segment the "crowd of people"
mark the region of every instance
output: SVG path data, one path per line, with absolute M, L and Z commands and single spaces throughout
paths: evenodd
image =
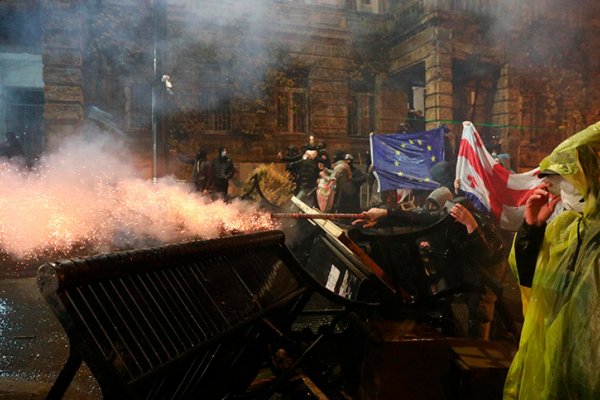
M 286 154 L 278 154 L 278 158 L 286 163 L 286 169 L 294 181 L 296 188 L 296 196 L 311 207 L 317 206 L 323 212 L 357 213 L 361 212 L 360 189 L 367 180 L 367 174 L 354 164 L 354 156 L 340 149 L 335 151 L 332 158 L 324 143 L 316 143 L 314 137 L 310 136 L 309 141 L 299 149 L 294 144 L 288 147 Z
M 489 214 L 476 209 L 459 193 L 450 191 L 448 181 L 438 177 L 442 186 L 431 193 L 423 206 L 408 211 L 397 207 L 375 207 L 368 210 L 356 222 L 366 228 L 384 224 L 399 225 L 428 225 L 439 219 L 436 215 L 445 203 L 446 213 L 455 222 L 440 229 L 439 235 L 446 242 L 441 246 L 454 255 L 446 260 L 458 273 L 458 279 L 479 289 L 467 298 L 469 316 L 468 337 L 489 339 L 489 326 L 496 294 L 492 288 L 502 276 L 507 258 L 522 291 L 524 321 L 520 334 L 519 346 L 508 373 L 504 389 L 504 399 L 600 399 L 600 376 L 594 367 L 600 364 L 600 354 L 597 344 L 600 339 L 599 309 L 600 274 L 600 232 L 598 199 L 600 195 L 600 121 L 562 141 L 540 164 L 542 183 L 532 191 L 526 201 L 524 219 L 513 240 L 503 242 L 498 235 L 495 222 Z M 496 162 L 506 165 L 506 156 L 498 155 Z M 502 248 L 511 248 L 509 253 Z
M 463 330 L 457 329 L 456 334 L 474 338 L 489 339 L 491 322 L 494 314 L 494 304 L 503 281 L 506 263 L 506 248 L 495 222 L 489 214 L 477 209 L 455 188 L 454 165 L 446 160 L 438 164 L 431 172 L 435 180 L 441 183 L 441 187 L 430 193 L 401 189 L 379 193 L 379 198 L 371 198 L 367 202 L 361 201 L 361 185 L 375 183 L 368 157 L 366 165 L 354 165 L 354 156 L 340 149 L 335 151 L 330 163 L 328 151 L 322 143 L 316 144 L 312 135 L 308 142 L 300 148 L 292 145 L 287 150 L 287 154 L 278 154 L 279 160 L 286 162 L 286 168 L 296 183 L 296 196 L 310 206 L 319 208 L 322 212 L 353 213 L 363 216 L 353 223 L 366 229 L 376 226 L 403 226 L 426 227 L 448 215 L 454 223 L 445 224 L 442 229 L 431 236 L 423 245 L 433 247 L 436 254 L 444 254 L 444 259 L 438 262 L 453 266 L 445 269 L 452 272 L 446 279 L 457 281 L 460 286 L 467 288 L 460 299 L 468 309 L 468 326 Z M 397 285 L 402 278 L 397 277 Z
M 361 186 L 376 184 L 367 154 L 364 165 L 354 165 L 354 155 L 341 149 L 335 150 L 331 158 L 325 143 L 317 143 L 311 135 L 303 146 L 290 145 L 285 153 L 279 153 L 277 157 L 285 166 L 295 184 L 295 196 L 310 206 L 319 208 L 322 212 L 347 213 L 362 215 L 353 224 L 366 229 L 376 226 L 401 226 L 426 227 L 446 217 L 451 221 L 420 244 L 436 254 L 443 254 L 443 258 L 436 262 L 445 265 L 447 285 L 467 288 L 458 300 L 464 304 L 468 311 L 468 325 L 463 329 L 458 329 L 456 334 L 473 338 L 490 339 L 491 322 L 494 316 L 494 305 L 500 294 L 498 288 L 502 286 L 506 269 L 509 243 L 490 214 L 478 209 L 459 191 L 454 175 L 454 164 L 449 161 L 443 161 L 435 165 L 431 171 L 432 177 L 442 185 L 431 193 L 406 189 L 400 189 L 379 193 L 371 191 L 379 197 L 369 198 L 366 203 L 361 196 Z M 225 148 L 220 148 L 212 161 L 208 161 L 206 151 L 200 150 L 194 158 L 179 157 L 180 161 L 193 165 L 192 179 L 198 192 L 227 200 L 228 181 L 233 176 L 234 166 Z
M 505 268 L 509 264 L 523 291 L 524 322 L 520 336 L 519 349 L 510 368 L 505 387 L 505 398 L 580 398 L 591 399 L 600 397 L 600 377 L 592 366 L 600 362 L 600 351 L 596 350 L 600 334 L 598 319 L 600 281 L 598 271 L 600 253 L 598 199 L 600 193 L 600 121 L 564 141 L 540 163 L 542 182 L 530 195 L 526 203 L 524 220 L 517 234 L 502 236 L 495 220 L 489 213 L 476 208 L 459 190 L 453 175 L 453 163 L 446 161 L 438 163 L 430 173 L 440 185 L 438 189 L 426 194 L 400 189 L 382 194 L 381 201 L 374 206 L 361 207 L 360 186 L 369 182 L 369 170 L 355 166 L 352 154 L 337 149 L 331 160 L 324 144 L 316 144 L 313 137 L 303 147 L 290 146 L 286 154 L 278 154 L 296 183 L 296 196 L 312 206 L 318 206 L 322 211 L 360 214 L 353 224 L 367 230 L 374 227 L 397 226 L 427 227 L 444 219 L 449 221 L 419 246 L 428 247 L 437 246 L 453 276 L 447 276 L 473 288 L 463 298 L 468 309 L 468 327 L 463 336 L 489 340 L 496 299 L 504 278 Z M 227 181 L 233 166 L 222 149 L 217 162 L 206 164 L 205 153 L 198 153 L 198 190 L 206 190 L 211 184 L 225 191 L 226 186 L 216 184 L 216 176 Z M 504 155 L 495 161 L 510 168 Z

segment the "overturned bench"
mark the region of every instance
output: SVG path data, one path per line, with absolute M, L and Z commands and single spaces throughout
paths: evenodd
M 284 243 L 284 234 L 278 230 L 253 234 L 93 256 L 43 264 L 38 271 L 38 284 L 41 292 L 66 331 L 70 344 L 70 355 L 47 398 L 62 398 L 83 360 L 87 364 L 99 383 L 104 398 L 142 399 L 201 399 L 224 398 L 243 392 L 259 370 L 270 333 L 274 330 L 287 331 L 309 294 L 297 273 L 300 267 Z

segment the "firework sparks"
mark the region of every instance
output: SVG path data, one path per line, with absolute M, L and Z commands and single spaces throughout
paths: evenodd
M 105 145 L 73 143 L 59 152 L 42 160 L 37 170 L 26 172 L 8 163 L 0 163 L 0 247 L 3 252 L 20 259 L 35 259 L 41 254 L 66 253 L 78 246 L 96 252 L 178 242 L 197 238 L 208 239 L 239 232 L 248 232 L 277 228 L 269 214 L 262 211 L 254 204 L 235 200 L 229 204 L 219 201 L 211 202 L 191 190 L 191 186 L 166 177 L 155 183 L 136 177 L 134 168 L 120 160 L 126 159 Z

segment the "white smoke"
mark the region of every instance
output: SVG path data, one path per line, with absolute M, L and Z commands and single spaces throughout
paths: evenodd
M 191 186 L 169 177 L 160 178 L 155 184 L 140 177 L 122 144 L 111 142 L 114 138 L 108 137 L 93 141 L 78 139 L 71 140 L 58 151 L 43 157 L 35 169 L 30 171 L 6 160 L 0 163 L 0 249 L 16 258 L 35 258 L 40 254 L 56 252 L 67 253 L 75 247 L 84 247 L 96 252 L 176 242 L 196 238 L 208 239 L 236 232 L 248 232 L 272 228 L 273 224 L 269 215 L 260 211 L 254 204 L 238 201 L 227 204 L 221 201 L 213 202 L 193 191 Z

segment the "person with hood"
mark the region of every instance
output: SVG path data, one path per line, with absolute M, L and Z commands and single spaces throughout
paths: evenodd
M 509 260 L 521 286 L 524 312 L 524 321 L 518 350 L 513 360 L 505 382 L 504 399 L 600 399 L 600 346 L 600 211 L 598 201 L 600 191 L 600 121 L 561 142 L 539 165 L 545 181 L 535 189 L 526 202 L 525 220 L 517 233 Z M 550 219 L 560 198 L 564 210 Z
M 228 200 L 228 182 L 233 176 L 235 171 L 233 162 L 228 155 L 226 147 L 220 147 L 218 150 L 218 154 L 213 161 L 214 185 L 214 193 L 220 198 L 224 200 Z
M 397 209 L 371 209 L 364 213 L 361 218 L 352 223 L 364 223 L 363 227 L 368 228 L 374 226 L 381 219 L 382 225 L 393 226 L 429 226 L 439 221 L 449 213 L 451 217 L 449 223 L 442 225 L 424 242 L 420 246 L 433 249 L 434 253 L 444 255 L 440 263 L 445 267 L 452 286 L 465 288 L 465 293 L 455 300 L 465 301 L 468 311 L 467 329 L 458 336 L 468 336 L 474 339 L 489 339 L 491 323 L 494 313 L 494 306 L 497 298 L 490 284 L 501 273 L 503 256 L 503 244 L 499 236 L 495 225 L 489 215 L 476 210 L 472 203 L 464 197 L 453 198 L 452 192 L 444 185 L 433 191 L 426 199 L 426 206 L 409 211 Z M 457 321 L 456 328 L 460 325 Z
M 441 218 L 446 202 L 452 201 L 453 197 L 452 192 L 443 186 L 431 192 L 427 198 L 425 203 L 425 207 L 420 207 L 413 210 L 405 211 L 397 207 L 389 208 L 372 208 L 362 214 L 360 219 L 353 222 L 354 225 L 359 224 L 363 224 L 363 228 L 369 228 L 378 224 L 385 225 L 427 226 L 436 222 Z
M 192 175 L 192 179 L 194 183 L 195 187 L 197 191 L 204 194 L 208 194 L 212 190 L 213 180 L 213 174 L 212 165 L 207 159 L 207 152 L 201 149 L 197 154 L 194 165 Z
M 177 154 L 178 160 L 183 163 L 192 165 L 192 181 L 197 191 L 203 194 L 208 194 L 212 189 L 213 181 L 212 164 L 207 159 L 207 152 L 200 147 L 195 157 L 191 157 L 180 154 Z
M 455 165 L 453 165 L 447 161 L 443 160 L 433 166 L 430 170 L 431 177 L 442 186 L 447 187 L 450 191 L 454 191 L 455 171 Z

